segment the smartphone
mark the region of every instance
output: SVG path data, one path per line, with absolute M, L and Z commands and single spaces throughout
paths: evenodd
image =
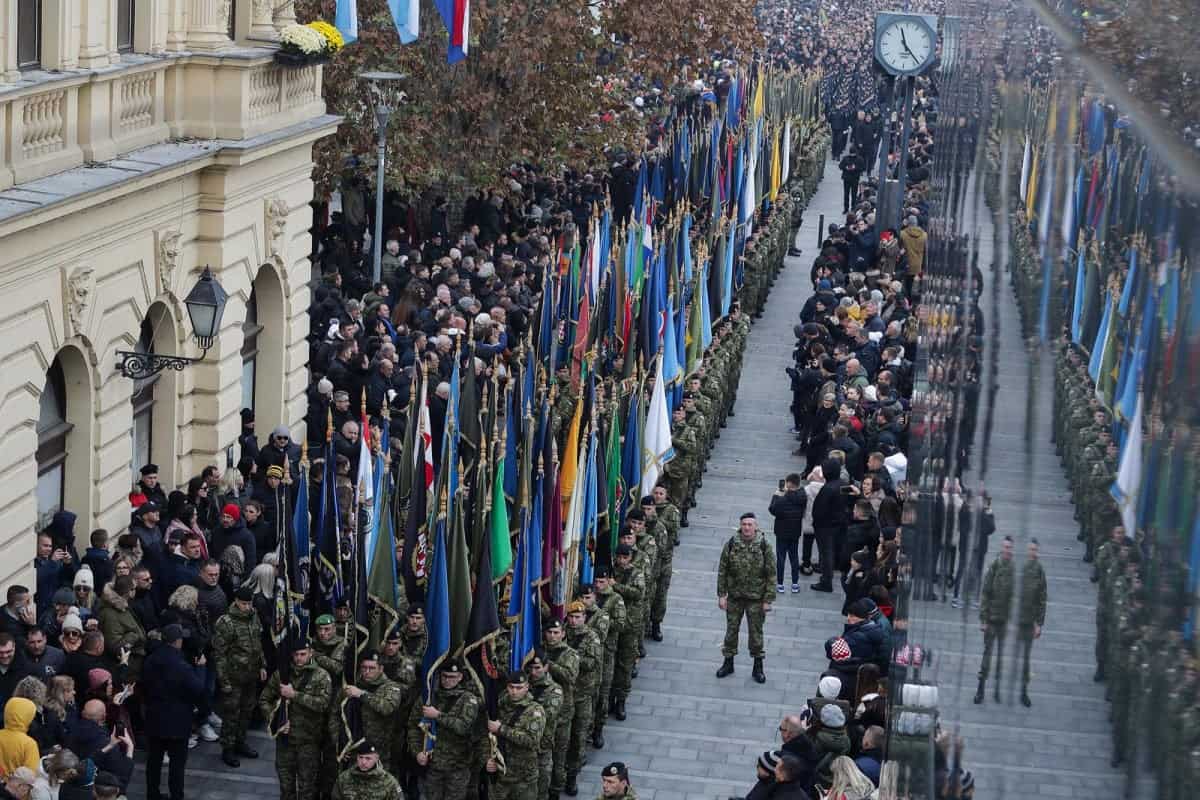
M 778 488 L 780 492 L 784 491 L 785 487 L 785 481 L 784 479 L 780 479 L 778 483 Z
M 845 485 L 840 488 L 840 493 L 844 495 L 849 495 L 853 494 L 853 486 L 849 485 Z

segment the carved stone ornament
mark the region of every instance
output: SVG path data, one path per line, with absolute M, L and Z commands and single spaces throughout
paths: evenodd
M 284 262 L 285 235 L 289 210 L 286 201 L 278 195 L 274 195 L 265 199 L 265 228 L 267 256 L 281 266 Z
M 83 325 L 84 313 L 90 302 L 95 286 L 93 267 L 84 265 L 78 265 L 68 273 L 67 284 L 66 303 L 67 317 L 69 322 L 71 335 L 79 335 L 83 333 Z
M 169 293 L 173 286 L 180 248 L 181 232 L 176 230 L 164 230 L 156 233 L 156 266 L 162 293 Z

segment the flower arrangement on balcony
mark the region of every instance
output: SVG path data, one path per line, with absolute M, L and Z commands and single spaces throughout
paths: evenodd
M 280 47 L 275 56 L 277 62 L 290 66 L 304 66 L 310 64 L 325 62 L 344 47 L 344 40 L 335 27 L 323 21 L 315 21 L 305 25 L 297 24 L 288 26 L 280 33 Z

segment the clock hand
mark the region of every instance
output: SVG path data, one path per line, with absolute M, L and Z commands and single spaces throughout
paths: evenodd
M 915 55 L 908 45 L 905 37 L 903 27 L 900 30 L 903 48 L 913 60 L 915 63 L 919 62 Z

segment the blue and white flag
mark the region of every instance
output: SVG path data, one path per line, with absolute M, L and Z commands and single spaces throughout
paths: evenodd
M 343 37 L 345 44 L 350 44 L 358 39 L 358 17 L 357 0 L 337 0 L 334 24 Z
M 419 20 L 420 0 L 388 0 L 389 7 L 402 44 L 410 44 L 417 40 L 419 33 Z

